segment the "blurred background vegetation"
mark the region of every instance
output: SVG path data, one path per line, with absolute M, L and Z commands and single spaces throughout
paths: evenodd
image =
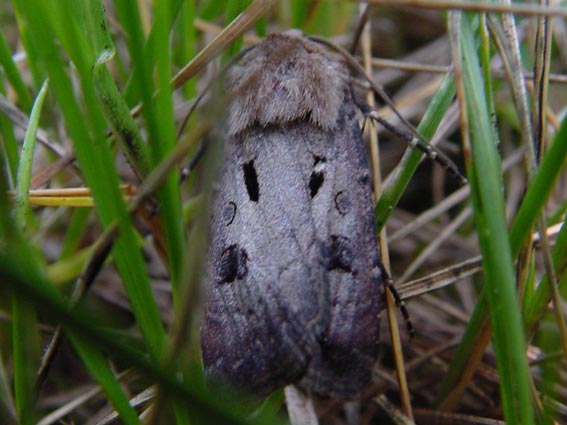
M 294 28 L 325 37 L 351 51 L 394 101 L 399 112 L 453 160 L 470 181 L 466 186 L 432 160 L 420 163 L 422 154 L 380 127 L 365 126 L 373 168 L 385 181 L 376 209 L 377 229 L 384 229 L 383 256 L 410 311 L 417 336 L 412 339 L 403 331 L 392 339 L 383 314 L 382 353 L 373 384 L 354 409 L 320 399 L 316 404 L 321 423 L 544 423 L 567 423 L 567 331 L 565 324 L 567 233 L 565 229 L 567 125 L 565 117 L 567 70 L 567 5 L 512 4 L 513 10 L 495 3 L 453 3 L 454 11 L 439 1 L 373 2 L 322 1 L 216 0 L 191 1 L 13 0 L 0 5 L 0 424 L 88 423 L 93 424 L 287 423 L 282 392 L 262 400 L 205 385 L 199 357 L 198 331 L 203 292 L 199 286 L 200 266 L 205 255 L 207 193 L 201 191 L 212 161 L 204 158 L 180 184 L 181 168 L 193 162 L 209 129 L 222 126 L 223 97 L 207 87 L 230 58 L 268 33 Z M 404 130 L 398 118 L 379 100 L 377 108 L 383 118 Z M 405 365 L 394 353 L 401 340 Z M 205 92 L 205 100 L 195 106 L 196 97 Z

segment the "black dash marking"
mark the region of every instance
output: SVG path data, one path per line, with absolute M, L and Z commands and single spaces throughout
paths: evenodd
M 244 163 L 243 166 L 244 180 L 250 200 L 254 202 L 258 202 L 259 198 L 259 186 L 257 173 L 254 164 L 254 160 Z
M 311 198 L 314 198 L 323 184 L 324 182 L 324 166 L 326 159 L 318 156 L 314 156 L 314 161 L 313 170 L 311 174 L 309 184 L 310 194 Z

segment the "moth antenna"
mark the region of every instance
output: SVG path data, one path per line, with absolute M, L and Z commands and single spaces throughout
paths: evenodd
M 177 132 L 177 139 L 181 136 L 191 115 L 196 109 L 199 104 L 204 98 L 205 96 L 214 85 L 219 83 L 219 78 L 224 77 L 230 68 L 235 64 L 247 53 L 256 46 L 252 46 L 240 52 L 228 61 L 218 73 L 216 76 L 215 75 L 198 96 L 191 106 L 180 126 Z M 181 170 L 179 183 L 183 182 L 195 167 L 206 149 L 206 143 L 202 143 L 199 148 L 194 158 L 190 162 L 190 163 Z
M 393 280 L 382 264 L 381 265 L 381 270 L 383 275 L 386 288 L 390 291 L 398 308 L 404 319 L 407 331 L 411 338 L 415 338 L 415 329 L 411 320 L 411 318 L 405 302 L 400 296 L 394 284 Z
M 345 50 L 341 47 L 329 41 L 319 37 L 313 36 L 309 36 L 308 39 L 328 47 L 336 51 L 343 56 L 349 66 L 366 80 L 375 94 L 387 104 L 394 113 L 410 130 L 417 137 L 422 140 L 426 140 L 408 120 L 399 113 L 391 99 L 380 86 L 375 83 L 366 73 L 363 67 Z
M 458 170 L 458 169 L 447 156 L 443 154 L 438 150 L 428 145 L 428 139 L 421 135 L 418 131 L 408 120 L 399 113 L 391 99 L 382 88 L 373 81 L 366 73 L 364 69 L 346 50 L 339 46 L 322 38 L 314 36 L 309 36 L 308 39 L 331 48 L 343 56 L 349 66 L 366 80 L 374 94 L 380 98 L 393 112 L 410 131 L 414 137 L 408 136 L 377 116 L 377 114 L 371 114 L 371 118 L 375 119 L 383 125 L 390 131 L 409 141 L 410 145 L 421 150 L 432 159 L 441 158 L 437 160 L 460 180 L 463 184 L 467 184 L 467 180 Z M 362 110 L 363 114 L 366 111 Z
M 195 155 L 191 160 L 188 165 L 181 170 L 179 179 L 179 183 L 182 183 L 194 169 L 202 157 L 207 147 L 207 142 L 206 140 L 200 144 Z
M 350 49 L 350 54 L 354 55 L 362 34 L 362 32 L 370 17 L 371 7 L 367 4 L 362 14 L 361 14 L 357 24 L 356 30 L 355 30 Z
M 189 110 L 181 124 L 177 132 L 177 138 L 179 138 L 181 134 L 184 130 L 187 123 L 191 115 L 195 110 L 204 97 L 209 91 L 213 85 L 219 83 L 219 77 L 223 77 L 233 65 L 237 63 L 243 56 L 256 46 L 252 46 L 243 50 L 236 55 L 227 62 L 221 69 L 216 76 L 215 76 L 208 82 L 203 91 L 199 94 L 197 98 Z
M 382 125 L 382 126 L 395 135 L 408 142 L 408 145 L 423 152 L 429 159 L 438 163 L 446 170 L 459 180 L 462 185 L 469 183 L 465 176 L 461 173 L 455 163 L 441 151 L 434 146 L 420 142 L 418 139 L 398 128 L 379 116 L 376 111 L 372 111 L 366 115 L 366 117 L 375 121 Z

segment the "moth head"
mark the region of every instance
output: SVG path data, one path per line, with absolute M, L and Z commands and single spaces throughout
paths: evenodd
M 236 134 L 252 126 L 284 125 L 299 119 L 309 119 L 312 124 L 327 130 L 333 129 L 336 123 L 340 106 L 343 100 L 344 91 L 349 79 L 348 69 L 336 54 L 329 52 L 323 47 L 307 39 L 296 31 L 282 34 L 272 34 L 254 48 L 244 55 L 239 64 L 234 66 L 229 72 L 227 78 L 227 88 L 235 96 L 228 113 L 228 130 L 230 134 Z

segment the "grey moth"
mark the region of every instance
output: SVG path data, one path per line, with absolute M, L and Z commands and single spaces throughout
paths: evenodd
M 341 56 L 298 34 L 273 34 L 246 53 L 228 73 L 225 87 L 233 96 L 222 131 L 224 139 L 224 159 L 215 185 L 210 222 L 208 258 L 206 268 L 207 299 L 201 333 L 201 347 L 205 371 L 213 379 L 263 396 L 290 383 L 321 398 L 354 399 L 369 385 L 378 353 L 379 317 L 382 306 L 382 269 L 373 218 L 373 196 L 369 167 L 361 131 L 360 97 L 352 83 L 353 77 Z

